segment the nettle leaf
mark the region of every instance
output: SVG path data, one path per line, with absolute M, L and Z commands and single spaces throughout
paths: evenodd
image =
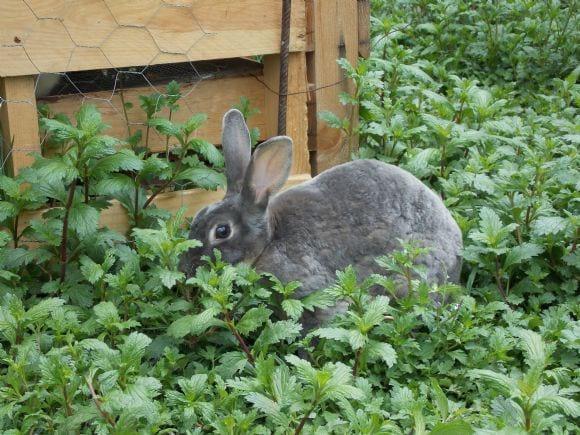
M 32 264 L 41 264 L 51 259 L 53 255 L 48 250 L 41 248 L 31 249 L 17 248 L 11 250 L 9 256 L 4 259 L 4 267 L 11 269 Z
M 28 310 L 25 317 L 28 321 L 32 323 L 36 323 L 44 320 L 50 316 L 53 312 L 59 308 L 64 305 L 65 301 L 59 298 L 50 298 L 42 300 Z
M 127 175 L 123 174 L 110 174 L 96 183 L 95 189 L 99 194 L 106 195 L 116 195 L 123 192 L 128 192 L 134 189 L 135 187 L 134 181 Z
M 289 341 L 295 339 L 300 333 L 302 326 L 294 321 L 288 320 L 273 322 L 268 321 L 267 326 L 262 331 L 256 341 L 255 346 L 261 348 L 284 341 Z
M 201 334 L 211 327 L 219 324 L 222 322 L 215 318 L 219 313 L 219 309 L 211 307 L 199 314 L 185 316 L 173 322 L 168 328 L 167 333 L 169 335 L 176 338 L 181 338 L 187 335 L 191 334 L 196 336 Z
M 350 332 L 349 330 L 348 340 L 350 345 L 353 350 L 357 350 L 363 348 L 366 344 L 368 340 L 368 337 L 364 334 L 357 330 L 351 330 Z
M 312 293 L 308 295 L 301 300 L 303 306 L 305 310 L 312 311 L 318 308 L 327 308 L 336 305 L 336 299 L 334 295 L 327 291 L 323 290 L 319 290 Z
M 535 403 L 535 407 L 553 412 L 560 413 L 568 416 L 574 418 L 580 417 L 580 403 L 572 399 L 567 398 L 555 395 L 551 396 L 545 396 L 541 398 Z
M 83 104 L 79 110 L 76 114 L 77 128 L 88 134 L 93 135 L 100 133 L 103 129 L 107 127 L 106 125 L 102 123 L 102 119 L 100 111 L 94 105 L 90 104 Z
M 35 165 L 38 171 L 38 175 L 40 179 L 49 184 L 66 182 L 64 183 L 68 184 L 80 175 L 75 167 L 62 157 L 52 157 L 54 158 L 37 160 Z
M 42 117 L 41 122 L 42 127 L 50 133 L 56 140 L 61 141 L 78 140 L 83 134 L 76 128 L 69 124 L 60 121 L 55 119 L 43 118 Z
M 93 170 L 97 173 L 105 173 L 118 171 L 122 170 L 127 171 L 140 171 L 143 167 L 143 162 L 131 149 L 121 149 L 116 153 L 102 158 L 94 165 Z
M 390 301 L 389 297 L 380 295 L 376 297 L 368 304 L 362 317 L 362 327 L 368 332 L 371 328 L 384 322 L 384 317 L 389 309 L 389 305 Z
M 504 263 L 504 269 L 507 269 L 524 261 L 537 256 L 545 251 L 543 247 L 533 243 L 524 243 L 510 249 L 506 256 Z
M 183 129 L 187 137 L 188 136 L 195 131 L 200 128 L 203 123 L 207 120 L 207 115 L 203 113 L 199 113 L 201 114 L 196 114 L 189 118 L 183 125 Z
M 470 234 L 470 237 L 475 241 L 481 242 L 491 247 L 495 248 L 499 246 L 504 242 L 508 236 L 517 226 L 516 224 L 511 224 L 504 226 L 498 214 L 492 209 L 488 207 L 482 207 L 480 211 L 480 223 L 479 221 L 480 232 L 475 231 Z
M 252 308 L 245 313 L 236 325 L 237 330 L 243 335 L 247 335 L 252 332 L 256 331 L 260 326 L 270 318 L 272 311 L 263 306 L 261 306 Z
M 153 127 L 160 133 L 167 136 L 179 137 L 182 133 L 179 127 L 174 124 L 166 118 L 153 118 L 148 121 L 149 126 Z
M 8 197 L 13 198 L 18 198 L 21 194 L 21 186 L 19 182 L 12 178 L 4 175 L 0 175 L 0 190 L 5 193 Z
M 146 348 L 148 347 L 152 340 L 144 334 L 137 332 L 133 332 L 128 336 L 126 337 L 124 343 L 118 346 L 118 347 L 121 352 L 122 356 L 126 357 L 127 362 L 132 365 L 138 364 L 145 353 Z
M 338 341 L 348 343 L 350 339 L 350 332 L 348 329 L 333 327 L 327 327 L 325 328 L 319 328 L 314 331 L 313 334 L 318 336 L 321 338 L 329 339 Z
M 535 332 L 527 329 L 517 328 L 513 328 L 511 331 L 513 335 L 519 338 L 517 342 L 525 354 L 527 364 L 530 366 L 538 365 L 543 367 L 547 363 L 547 359 L 549 354 L 548 350 L 541 336 Z
M 102 302 L 94 306 L 93 309 L 98 322 L 104 325 L 109 325 L 120 321 L 120 317 L 116 306 L 111 302 L 105 301 L 107 302 Z
M 272 418 L 278 422 L 282 422 L 286 420 L 281 412 L 281 408 L 279 404 L 271 399 L 260 393 L 253 392 L 245 395 L 245 399 L 253 405 L 257 409 L 266 415 Z
M 506 397 L 511 397 L 520 393 L 515 381 L 506 375 L 489 370 L 474 369 L 469 371 L 468 373 L 472 378 L 480 379 L 489 384 L 492 388 L 496 390 Z
M 431 393 L 434 399 L 441 418 L 443 421 L 447 420 L 449 413 L 449 402 L 445 394 L 441 388 L 439 384 L 435 378 L 431 378 Z
M 390 344 L 373 340 L 369 340 L 365 346 L 365 350 L 370 359 L 381 359 L 389 367 L 393 367 L 395 364 L 397 359 L 397 355 L 395 350 Z
M 567 220 L 563 218 L 558 216 L 551 216 L 547 217 L 540 217 L 532 223 L 532 233 L 537 236 L 554 235 L 558 234 L 566 230 L 568 225 Z
M 437 423 L 434 427 L 430 434 L 431 435 L 470 435 L 475 433 L 475 432 L 469 423 L 463 420 L 455 420 L 451 422 L 441 423 Z
M 321 111 L 318 116 L 321 120 L 327 123 L 330 127 L 340 129 L 346 129 L 348 126 L 348 120 L 340 118 L 332 112 L 328 111 Z
M 284 299 L 281 304 L 283 310 L 291 319 L 296 320 L 300 318 L 302 314 L 304 309 L 301 301 L 294 299 Z
M 222 154 L 218 148 L 210 142 L 196 138 L 190 142 L 194 149 L 209 162 L 212 166 L 220 168 L 224 166 L 224 158 Z
M 69 227 L 75 231 L 80 238 L 86 237 L 96 232 L 98 227 L 99 217 L 99 212 L 95 208 L 83 203 L 76 202 L 71 206 L 69 213 Z
M 94 262 L 93 260 L 86 256 L 80 257 L 81 271 L 84 277 L 92 284 L 94 284 L 100 280 L 104 276 L 105 272 L 102 267 L 102 266 Z
M 193 183 L 198 187 L 210 190 L 215 190 L 216 188 L 225 186 L 225 175 L 209 168 L 189 168 L 182 171 L 177 175 L 176 180 L 181 181 L 189 181 Z
M 185 279 L 185 274 L 179 271 L 171 270 L 167 269 L 157 268 L 158 274 L 161 281 L 166 288 L 170 289 L 176 285 L 178 281 L 179 283 Z
M 16 207 L 11 203 L 6 201 L 0 201 L 0 222 L 5 221 L 6 219 L 14 217 L 18 215 L 18 211 Z
M 489 194 L 493 194 L 496 189 L 496 185 L 488 175 L 482 174 L 477 174 L 474 179 L 473 184 L 474 187 L 479 190 Z
M 400 64 L 399 66 L 404 73 L 418 80 L 428 83 L 433 83 L 433 79 L 426 73 L 423 70 L 418 64 L 410 65 Z

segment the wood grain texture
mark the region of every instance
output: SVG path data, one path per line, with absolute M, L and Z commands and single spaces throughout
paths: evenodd
M 35 101 L 35 78 L 31 76 L 19 76 L 21 77 L 0 78 L 0 97 L 4 100 L 0 109 L 0 123 L 2 130 L 4 147 L 2 155 L 6 164 L 5 173 L 17 175 L 21 168 L 29 166 L 33 163 L 34 159 L 29 153 L 34 152 L 40 152 L 38 119 Z
M 371 24 L 370 21 L 371 13 L 370 0 L 358 0 L 358 28 L 359 50 L 359 57 L 368 58 L 370 55 L 371 50 L 370 39 Z
M 308 145 L 308 124 L 307 109 L 308 85 L 306 73 L 306 62 L 305 53 L 291 53 L 289 57 L 288 78 L 288 90 L 286 134 L 294 141 L 292 170 L 292 174 L 310 173 L 310 167 Z M 280 64 L 279 55 L 269 55 L 264 58 L 264 81 L 266 88 L 264 112 L 265 112 L 265 138 L 277 135 L 278 113 L 278 103 L 279 73 Z
M 197 189 L 187 190 L 161 194 L 152 202 L 158 207 L 169 211 L 173 213 L 177 212 L 181 207 L 185 207 L 185 217 L 192 217 L 203 208 L 222 199 L 225 193 L 223 190 L 213 191 L 208 191 Z M 122 205 L 117 201 L 112 201 L 111 206 L 101 212 L 99 223 L 100 227 L 112 229 L 119 232 L 124 233 L 129 230 L 128 216 Z M 23 215 L 20 221 L 20 230 L 24 229 L 33 219 L 40 219 L 42 215 L 47 210 L 40 210 L 33 212 L 28 212 Z M 311 179 L 309 174 L 292 175 L 288 180 L 284 188 L 286 189 L 302 183 Z
M 278 53 L 280 48 L 281 2 L 277 0 L 197 0 L 190 4 L 151 0 L 70 0 L 63 8 L 62 1 L 51 0 L 26 2 L 22 0 L 1 0 L 0 8 L 0 77 L 35 74 L 39 72 L 59 72 L 177 62 L 181 61 L 184 55 L 191 61 L 228 58 Z M 304 0 L 295 0 L 293 6 L 290 50 L 304 51 L 306 38 Z
M 339 101 L 339 95 L 343 92 L 353 93 L 352 83 L 346 79 L 341 69 L 337 63 L 337 59 L 344 58 L 348 59 L 352 64 L 356 64 L 358 53 L 358 5 L 356 0 L 315 0 L 314 7 L 314 35 L 316 92 L 317 112 L 330 111 L 340 117 L 348 117 L 352 123 L 356 123 L 358 114 L 354 111 L 341 105 Z M 331 167 L 349 160 L 350 156 L 350 150 L 356 148 L 356 138 L 348 138 L 341 132 L 328 126 L 325 122 L 319 121 L 317 129 L 316 146 L 318 170 L 321 172 Z
M 261 111 L 250 119 L 248 124 L 252 127 L 258 127 L 264 136 L 264 113 L 265 87 L 260 81 L 260 77 L 246 76 L 203 80 L 193 84 L 182 84 L 183 98 L 179 101 L 180 109 L 172 114 L 172 121 L 183 122 L 194 114 L 199 113 L 204 113 L 208 116 L 207 120 L 194 135 L 216 144 L 221 144 L 221 125 L 223 114 L 234 105 L 239 103 L 241 96 L 249 98 L 251 105 Z M 120 92 L 123 92 L 124 100 L 133 104 L 133 108 L 127 111 L 130 124 L 131 134 L 140 129 L 145 137 L 146 114 L 139 108 L 139 95 L 149 95 L 156 90 L 148 86 L 143 86 L 115 92 L 95 92 L 82 95 L 76 94 L 64 96 L 46 98 L 38 101 L 49 105 L 53 113 L 63 113 L 72 118 L 74 113 L 78 110 L 81 104 L 88 103 L 96 105 L 101 112 L 104 122 L 111 127 L 104 133 L 114 137 L 123 138 L 128 136 L 127 125 L 124 115 Z M 149 147 L 152 151 L 156 152 L 165 150 L 166 139 L 153 130 L 149 134 Z M 168 109 L 163 109 L 159 116 L 167 118 L 169 114 Z M 163 91 L 165 85 L 159 85 L 158 90 Z

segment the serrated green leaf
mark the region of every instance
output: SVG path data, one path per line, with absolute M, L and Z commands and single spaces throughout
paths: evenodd
M 75 231 L 81 239 L 82 238 L 86 237 L 96 232 L 98 227 L 99 217 L 99 212 L 91 206 L 84 203 L 77 202 L 72 205 L 69 212 L 69 228 Z
M 455 421 L 443 423 L 437 423 L 429 434 L 434 435 L 471 435 L 475 432 L 469 423 L 465 421 L 461 420 L 455 420 Z
M 263 306 L 252 308 L 245 313 L 236 325 L 237 330 L 243 335 L 247 335 L 252 332 L 256 330 L 265 322 L 270 318 L 272 311 Z
M 504 265 L 504 269 L 508 269 L 513 266 L 521 263 L 524 261 L 537 256 L 543 252 L 544 248 L 536 244 L 532 243 L 524 243 L 510 249 L 505 258 Z
M 300 318 L 303 312 L 302 302 L 298 300 L 294 299 L 284 299 L 281 304 L 283 310 L 291 319 L 296 320 Z

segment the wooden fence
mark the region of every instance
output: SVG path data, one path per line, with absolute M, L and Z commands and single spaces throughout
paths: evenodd
M 201 112 L 208 114 L 208 121 L 199 132 L 199 136 L 219 145 L 222 114 L 245 95 L 261 113 L 250 119 L 250 127 L 260 127 L 263 139 L 276 134 L 277 122 L 282 0 L 1 0 L 0 5 L 0 119 L 3 135 L 3 151 L 6 172 L 15 174 L 33 162 L 30 152 L 41 152 L 41 139 L 39 135 L 36 92 L 38 73 L 64 73 L 63 77 L 85 71 L 131 71 L 142 74 L 147 69 L 178 64 L 191 66 L 192 75 L 199 75 L 199 62 L 211 61 L 218 73 L 182 84 L 184 110 L 176 113 L 177 119 Z M 355 116 L 339 104 L 339 93 L 353 91 L 336 61 L 343 56 L 354 63 L 360 55 L 368 55 L 369 23 L 369 0 L 293 0 L 290 37 L 289 78 L 286 131 L 295 140 L 291 185 L 304 180 L 314 172 L 321 171 L 348 159 L 348 147 L 343 134 L 318 120 L 317 113 L 330 110 L 340 116 Z M 54 111 L 71 115 L 87 100 L 100 108 L 105 122 L 112 128 L 106 133 L 120 138 L 126 135 L 127 119 L 121 116 L 123 110 L 120 95 L 123 91 L 123 101 L 137 103 L 139 95 L 149 93 L 151 84 L 148 80 L 141 86 L 123 88 L 122 84 L 111 89 L 82 91 L 77 87 L 66 95 L 49 96 L 42 100 Z M 160 195 L 156 203 L 171 210 L 186 204 L 189 216 L 208 203 L 217 200 L 222 193 L 194 190 Z M 114 207 L 102 213 L 101 223 L 120 229 L 126 227 L 126 218 Z M 128 118 L 134 124 L 143 123 L 142 115 L 129 113 Z M 152 138 L 152 150 L 162 149 L 162 138 Z M 249 61 L 259 55 L 261 62 Z

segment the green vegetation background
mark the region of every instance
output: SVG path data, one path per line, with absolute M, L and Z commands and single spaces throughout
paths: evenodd
M 354 130 L 352 120 L 325 113 L 320 117 L 349 135 L 359 134 L 361 145 L 352 158 L 376 158 L 399 165 L 415 174 L 442 196 L 463 230 L 465 245 L 462 285 L 429 286 L 414 263 L 423 251 L 403 243 L 400 251 L 377 260 L 385 272 L 361 281 L 351 268 L 337 273 L 337 284 L 299 301 L 292 296 L 299 283 L 281 283 L 245 267 L 227 265 L 217 257 L 187 282 L 177 268 L 179 255 L 197 242 L 186 240 L 182 218 L 155 208 L 146 198 L 165 190 L 193 187 L 214 188 L 223 183 L 223 157 L 213 145 L 192 135 L 205 118 L 198 114 L 182 125 L 157 116 L 162 107 L 179 110 L 179 86 L 170 83 L 165 95 L 142 96 L 140 109 L 125 105 L 126 110 L 145 110 L 149 121 L 144 131 L 132 131 L 129 138 L 109 138 L 97 110 L 85 105 L 72 121 L 43 109 L 42 127 L 54 152 L 14 179 L 0 176 L 0 222 L 9 230 L 0 235 L 0 430 L 7 434 L 75 433 L 123 434 L 150 433 L 484 434 L 579 433 L 580 331 L 578 295 L 580 219 L 578 40 L 578 4 L 574 1 L 372 0 L 372 57 L 353 66 L 340 62 L 357 89 L 354 95 L 342 95 L 342 103 L 357 107 L 361 122 Z M 325 306 L 338 298 L 349 302 L 349 312 L 303 338 L 298 320 L 303 311 Z M 133 230 L 126 235 L 97 227 L 99 213 L 113 197 L 129 210 Z M 147 141 L 152 128 L 166 136 L 168 153 L 150 154 Z M 21 231 L 18 224 L 23 212 L 48 205 L 53 209 Z M 394 300 L 395 277 L 407 280 L 412 291 L 407 298 Z M 371 299 L 366 290 L 377 283 L 385 288 L 385 296 Z M 433 305 L 431 292 L 441 293 L 446 303 Z M 247 117 L 254 113 L 244 99 L 239 105 Z

